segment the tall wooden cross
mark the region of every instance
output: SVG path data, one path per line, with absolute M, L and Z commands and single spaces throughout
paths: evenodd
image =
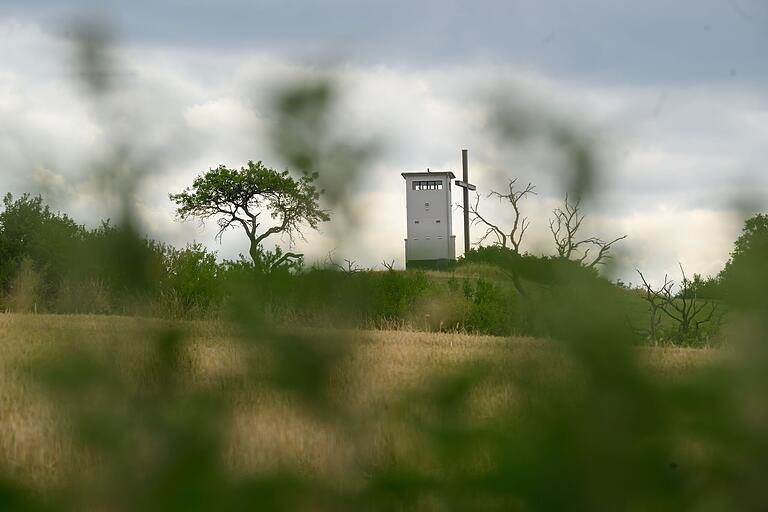
M 470 233 L 469 206 L 469 191 L 472 190 L 472 191 L 476 190 L 476 186 L 469 183 L 468 174 L 468 149 L 462 149 L 463 180 L 456 180 L 455 184 L 463 189 L 464 234 L 464 238 L 465 256 L 470 251 Z

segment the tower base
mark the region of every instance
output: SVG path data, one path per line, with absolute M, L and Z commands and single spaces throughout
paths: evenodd
M 419 269 L 426 270 L 437 270 L 444 271 L 451 270 L 457 262 L 453 259 L 430 259 L 428 260 L 412 260 L 406 261 L 406 269 L 411 270 Z

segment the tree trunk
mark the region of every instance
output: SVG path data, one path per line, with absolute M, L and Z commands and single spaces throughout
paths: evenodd
M 252 240 L 250 245 L 249 254 L 255 264 L 258 264 L 260 259 L 259 256 L 259 244 Z

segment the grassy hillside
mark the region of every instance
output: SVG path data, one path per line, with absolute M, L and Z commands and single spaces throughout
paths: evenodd
M 449 272 L 432 271 L 425 273 L 437 288 L 449 289 L 451 280 L 457 280 L 461 283 L 474 283 L 480 280 L 484 280 L 503 290 L 505 296 L 514 306 L 516 316 L 511 332 L 517 334 L 527 333 L 542 336 L 547 336 L 546 321 L 542 319 L 550 305 L 553 297 L 562 292 L 562 288 L 569 286 L 567 282 L 558 281 L 547 283 L 521 276 L 518 285 L 525 292 L 523 297 L 513 282 L 511 274 L 498 265 L 489 263 L 462 263 Z M 605 281 L 602 285 L 603 290 L 610 295 L 612 301 L 622 313 L 627 324 L 639 332 L 642 339 L 645 335 L 650 319 L 650 309 L 648 304 L 643 298 L 643 292 L 614 285 Z M 726 316 L 727 308 L 724 302 L 713 300 L 715 311 L 712 322 L 705 325 L 701 340 L 671 340 L 676 323 L 673 319 L 665 315 L 660 315 L 659 329 L 662 335 L 667 336 L 666 344 L 699 345 L 708 345 L 717 344 L 722 341 L 720 327 Z M 708 307 L 696 317 L 703 319 L 709 312 Z

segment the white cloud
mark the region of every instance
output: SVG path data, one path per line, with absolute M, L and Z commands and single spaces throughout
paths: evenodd
M 539 195 L 526 201 L 525 212 L 533 219 L 527 248 L 535 253 L 552 252 L 546 220 L 562 194 L 562 173 L 549 145 L 501 143 L 488 129 L 489 94 L 522 94 L 536 112 L 554 112 L 590 132 L 606 162 L 607 189 L 591 210 L 584 230 L 604 238 L 626 233 L 630 237 L 622 244 L 630 254 L 619 269 L 624 280 L 633 280 L 632 267 L 640 266 L 656 279 L 682 261 L 691 272 L 714 273 L 723 265 L 739 226 L 728 213 L 732 197 L 746 183 L 752 192 L 768 188 L 761 166 L 768 158 L 762 127 L 768 119 L 768 97 L 760 90 L 668 86 L 661 90 L 645 87 L 559 82 L 540 74 L 497 66 L 404 68 L 380 65 L 336 67 L 344 93 L 339 120 L 343 129 L 363 138 L 383 139 L 383 149 L 370 164 L 352 203 L 362 225 L 352 241 L 339 247 L 327 236 L 328 226 L 307 235 L 310 243 L 301 246 L 310 259 L 323 259 L 331 249 L 368 267 L 393 258 L 402 265 L 405 230 L 404 188 L 400 172 L 407 170 L 460 168 L 460 148 L 469 146 L 472 180 L 484 191 L 503 186 L 508 175 L 538 184 Z M 221 163 L 237 167 L 252 158 L 279 165 L 266 137 L 269 112 L 265 92 L 289 77 L 321 75 L 322 68 L 261 54 L 219 55 L 177 48 L 131 47 L 120 52 L 127 78 L 104 125 L 72 83 L 74 74 L 68 64 L 68 43 L 32 25 L 0 21 L 0 177 L 1 189 L 18 193 L 34 186 L 33 169 L 57 195 L 58 207 L 91 224 L 110 213 L 97 193 L 75 180 L 102 152 L 110 130 L 129 141 L 137 163 L 150 153 L 146 181 L 135 197 L 138 215 L 149 235 L 179 245 L 198 239 L 229 259 L 248 249 L 237 230 L 226 234 L 221 245 L 214 241 L 216 224 L 176 223 L 167 194 L 188 186 L 196 174 Z M 489 216 L 508 222 L 511 213 L 496 201 L 482 203 Z M 462 246 L 459 212 L 453 217 L 458 249 Z
M 244 104 L 240 100 L 233 98 L 219 98 L 190 106 L 185 110 L 184 117 L 190 127 L 198 130 L 205 131 L 207 135 L 222 130 L 230 132 L 244 130 L 255 130 L 257 123 L 257 118 L 252 108 Z
M 654 279 L 658 280 L 664 273 L 677 277 L 679 274 L 678 263 L 682 264 L 688 274 L 699 273 L 706 275 L 713 275 L 720 271 L 727 261 L 732 243 L 738 235 L 739 227 L 738 220 L 735 215 L 725 215 L 721 212 L 709 210 L 695 209 L 683 211 L 661 207 L 647 212 L 637 213 L 612 222 L 613 226 L 632 235 L 626 245 L 627 257 L 620 263 L 622 274 L 633 282 L 637 282 L 637 275 L 632 276 L 635 267 L 647 272 L 652 271 Z

